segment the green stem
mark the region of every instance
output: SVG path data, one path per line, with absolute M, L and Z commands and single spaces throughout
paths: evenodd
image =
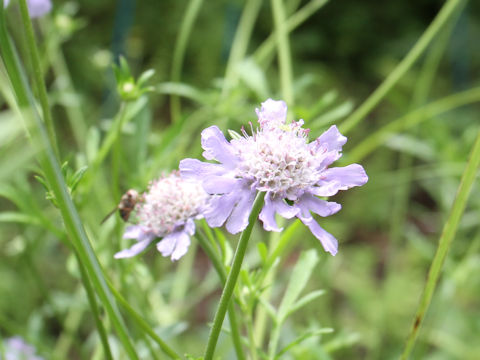
M 104 357 L 109 360 L 113 360 L 113 358 L 109 344 L 108 337 L 102 322 L 94 291 L 90 282 L 88 275 L 84 266 L 76 251 L 74 250 L 75 255 L 78 263 L 82 281 L 86 291 L 88 300 L 97 329 L 99 333 L 100 338 L 104 351 Z
M 172 62 L 171 78 L 172 82 L 179 82 L 186 48 L 193 26 L 203 2 L 203 0 L 191 0 L 187 8 L 179 33 L 174 51 Z M 175 123 L 179 121 L 181 117 L 181 109 L 180 100 L 178 96 L 175 95 L 170 97 L 170 102 L 172 122 Z
M 26 49 L 31 61 L 33 70 L 33 80 L 38 93 L 39 100 L 42 108 L 43 116 L 51 144 L 58 159 L 60 159 L 53 121 L 48 101 L 47 91 L 43 77 L 43 73 L 36 44 L 32 23 L 28 11 L 27 0 L 20 0 L 20 9 L 22 21 L 24 28 L 26 37 L 27 45 Z
M 301 8 L 291 16 L 285 21 L 285 25 L 287 33 L 290 33 L 303 23 L 318 10 L 326 4 L 330 0 L 312 0 Z M 253 57 L 257 63 L 261 64 L 265 67 L 267 67 L 271 60 L 271 55 L 275 48 L 277 34 L 277 30 L 274 30 L 268 37 L 257 49 L 254 53 Z
M 209 258 L 217 273 L 223 285 L 225 285 L 226 280 L 227 276 L 224 266 L 220 258 L 214 248 L 206 238 L 202 234 L 198 234 L 196 237 L 200 245 Z M 230 303 L 228 309 L 229 318 L 231 327 L 231 331 L 232 339 L 237 356 L 237 359 L 241 360 L 245 359 L 241 341 L 241 337 L 233 303 Z
M 432 299 L 442 268 L 445 259 L 455 235 L 461 218 L 467 203 L 468 198 L 476 176 L 477 171 L 480 165 L 480 131 L 479 131 L 468 162 L 462 176 L 458 190 L 455 199 L 439 240 L 439 244 L 427 277 L 427 281 L 416 312 L 411 330 L 406 342 L 404 350 L 401 357 L 402 360 L 408 359 L 416 340 L 421 325 Z
M 293 81 L 290 47 L 288 37 L 288 30 L 285 23 L 286 23 L 285 10 L 281 0 L 271 0 L 271 5 L 272 7 L 278 51 L 278 56 L 280 71 L 281 88 L 284 100 L 290 106 L 294 106 L 294 96 L 292 83 Z
M 113 295 L 117 300 L 125 309 L 131 316 L 138 326 L 157 343 L 163 352 L 172 359 L 181 359 L 180 355 L 179 355 L 166 343 L 160 338 L 150 326 L 142 317 L 142 316 L 135 311 L 130 305 L 126 299 L 120 294 L 110 282 L 111 281 L 107 280 L 108 285 Z
M 379 129 L 365 139 L 351 150 L 348 156 L 342 163 L 348 161 L 348 163 L 357 162 L 361 160 L 379 146 L 384 143 L 397 132 L 406 130 L 408 128 L 416 125 L 421 122 L 458 107 L 480 101 L 480 87 L 467 90 L 451 95 L 430 103 L 407 114 L 393 121 Z
M 239 23 L 235 35 L 227 63 L 224 81 L 221 94 L 222 98 L 225 98 L 229 91 L 231 89 L 235 86 L 238 76 L 238 72 L 236 71 L 236 67 L 245 56 L 247 52 L 250 37 L 262 3 L 262 1 L 254 0 L 248 0 L 245 6 Z
M 457 8 L 465 0 L 448 0 L 444 5 L 433 21 L 418 40 L 406 56 L 388 76 L 378 88 L 368 97 L 366 101 L 343 122 L 340 127 L 340 131 L 345 134 L 354 128 L 364 117 L 368 115 L 381 100 L 406 73 L 425 50 L 436 35 L 455 12 Z
M 256 198 L 251 212 L 248 219 L 248 225 L 242 233 L 235 252 L 231 269 L 228 275 L 213 322 L 213 325 L 211 329 L 205 353 L 204 360 L 212 360 L 216 346 L 223 322 L 228 306 L 236 284 L 248 243 L 253 227 L 259 215 L 263 205 L 265 193 L 263 192 L 259 192 Z
M 25 79 L 22 75 L 22 69 L 6 31 L 3 8 L 0 11 L 0 48 L 5 65 L 20 108 L 24 111 L 25 120 L 32 120 L 33 124 L 26 127 L 31 130 L 31 138 L 34 147 L 37 151 L 38 160 L 48 182 L 54 194 L 70 240 L 75 248 L 91 279 L 94 287 L 98 294 L 107 312 L 128 355 L 132 359 L 139 359 L 130 339 L 125 325 L 106 283 L 103 271 L 84 229 L 82 222 L 70 196 L 57 159 L 48 135 L 40 116 L 36 110 L 35 102 Z

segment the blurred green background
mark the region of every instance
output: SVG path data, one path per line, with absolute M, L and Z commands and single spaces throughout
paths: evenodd
M 111 65 L 124 55 L 135 77 L 150 68 L 156 71 L 150 83 L 156 90 L 141 98 L 108 157 L 94 175 L 87 173 L 89 185 L 81 182 L 73 196 L 99 259 L 121 293 L 172 345 L 188 353 L 201 354 L 219 294 L 219 283 L 204 254 L 193 245 L 189 255 L 174 265 L 153 250 L 130 261 L 115 261 L 112 255 L 126 244 L 121 238 L 124 225 L 118 217 L 100 226 L 101 218 L 114 207 L 123 192 L 130 188 L 144 189 L 152 178 L 177 167 L 183 157 L 200 157 L 200 130 L 211 124 L 237 131 L 255 118 L 254 109 L 269 97 L 280 100 L 283 96 L 275 50 L 257 52 L 274 28 L 270 2 L 260 2 L 246 49 L 231 76 L 233 86 L 225 91 L 225 73 L 246 1 L 199 1 L 199 11 L 188 40 L 182 65 L 175 57 L 179 33 L 189 6 L 196 1 L 121 0 L 117 1 L 85 0 L 81 2 L 54 1 L 54 12 L 35 22 L 62 158 L 71 172 L 91 163 L 121 104 Z M 284 344 L 312 326 L 332 327 L 335 332 L 306 340 L 282 359 L 396 359 L 402 350 L 441 232 L 478 129 L 480 105 L 452 106 L 451 111 L 417 113 L 410 125 L 401 117 L 430 102 L 448 103 L 448 96 L 480 86 L 480 1 L 464 2 L 435 38 L 427 50 L 380 104 L 348 133 L 342 164 L 359 161 L 365 168 L 370 179 L 367 185 L 336 196 L 334 200 L 342 203 L 342 212 L 320 223 L 340 241 L 338 256 L 328 256 L 308 231 L 300 227 L 271 287 L 271 303 L 282 295 L 299 251 L 317 247 L 321 259 L 307 287 L 327 290 L 326 294 L 291 317 L 281 337 Z M 34 344 L 46 358 L 102 358 L 95 329 L 73 257 L 62 241 L 61 220 L 57 211 L 46 198 L 44 188 L 32 177 L 38 170 L 20 123 L 9 105 L 8 84 L 3 76 L 0 104 L 0 334 L 5 337 L 20 334 Z M 434 0 L 376 2 L 362 1 L 290 1 L 284 1 L 288 16 L 313 3 L 320 7 L 290 34 L 294 103 L 288 106 L 293 118 L 303 118 L 314 139 L 332 124 L 339 124 L 379 86 L 425 31 L 445 2 Z M 478 359 L 480 355 L 480 199 L 477 180 L 413 355 L 412 359 Z M 8 25 L 21 56 L 26 60 L 17 8 L 10 7 Z M 146 353 L 154 346 L 132 326 L 138 348 Z M 223 358 L 233 358 L 228 337 L 222 336 L 218 354 Z M 247 263 L 254 270 L 259 262 L 253 241 Z M 180 94 L 181 111 L 176 118 L 171 97 Z M 258 230 L 254 241 L 268 243 L 269 239 Z M 385 141 L 369 137 L 384 131 Z M 383 128 L 398 119 L 400 126 Z M 178 65 L 178 76 L 171 72 Z

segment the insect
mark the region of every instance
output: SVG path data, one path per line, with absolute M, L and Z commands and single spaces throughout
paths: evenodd
M 122 196 L 120 201 L 116 208 L 111 211 L 102 221 L 101 224 L 102 224 L 112 215 L 118 210 L 121 218 L 126 222 L 129 218 L 131 213 L 134 209 L 137 203 L 141 199 L 139 194 L 135 189 L 130 189 Z

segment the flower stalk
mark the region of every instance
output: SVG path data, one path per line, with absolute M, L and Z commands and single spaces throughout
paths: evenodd
M 257 219 L 264 204 L 265 192 L 258 192 L 248 219 L 248 225 L 242 233 L 235 252 L 230 272 L 228 274 L 227 278 L 213 322 L 208 341 L 204 357 L 204 360 L 211 360 L 213 357 L 218 339 L 229 303 L 235 287 L 242 264 L 253 227 Z

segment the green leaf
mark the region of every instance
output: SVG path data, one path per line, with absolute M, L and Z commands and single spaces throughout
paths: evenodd
M 262 261 L 262 264 L 265 264 L 268 258 L 268 250 L 264 242 L 260 242 L 258 243 L 257 244 L 257 248 Z
M 298 337 L 282 349 L 276 354 L 276 358 L 281 356 L 298 344 L 312 337 L 318 336 L 322 334 L 328 333 L 332 333 L 334 330 L 331 328 L 323 328 L 315 330 L 303 334 Z
M 291 315 L 294 312 L 298 310 L 317 298 L 325 294 L 327 292 L 324 290 L 315 290 L 308 294 L 303 297 L 294 304 L 290 309 L 287 315 L 287 317 Z
M 318 261 L 318 255 L 315 249 L 311 249 L 301 254 L 301 255 L 294 268 L 287 288 L 278 311 L 278 316 L 281 323 L 285 320 L 300 294 L 306 285 L 310 277 L 312 272 Z
M 4 222 L 21 223 L 37 225 L 40 223 L 39 219 L 33 216 L 26 214 L 18 212 L 12 212 L 14 211 L 10 212 L 1 212 L 0 215 L 0 222 Z

